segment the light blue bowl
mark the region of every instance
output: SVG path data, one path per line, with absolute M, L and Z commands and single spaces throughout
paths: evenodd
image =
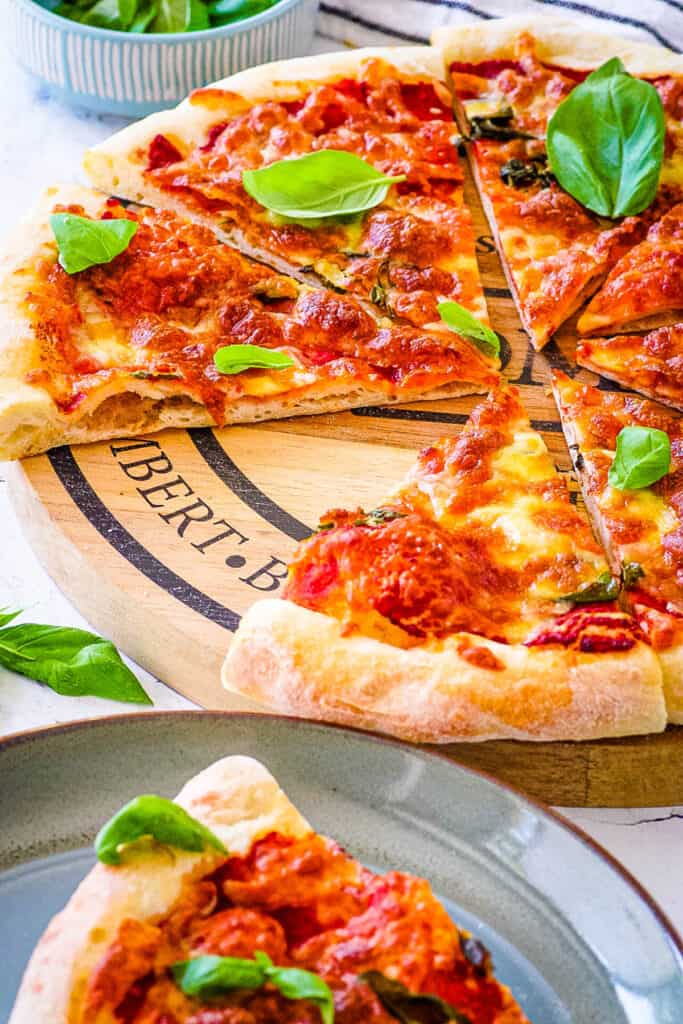
M 131 34 L 85 26 L 51 13 L 32 0 L 9 0 L 8 39 L 16 57 L 26 69 L 51 87 L 52 91 L 67 103 L 96 112 L 138 117 L 176 105 L 193 90 L 250 66 L 304 54 L 310 51 L 319 0 L 282 0 L 269 10 L 234 24 L 199 32 L 176 34 Z

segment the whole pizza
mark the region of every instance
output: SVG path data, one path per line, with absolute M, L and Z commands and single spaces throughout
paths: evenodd
M 655 732 L 683 719 L 683 568 L 680 415 L 683 384 L 683 58 L 665 49 L 578 30 L 570 21 L 510 18 L 438 30 L 431 47 L 354 50 L 252 68 L 194 93 L 178 107 L 132 125 L 86 154 L 85 169 L 93 189 L 63 186 L 49 190 L 4 255 L 0 352 L 0 456 L 19 459 L 57 445 L 185 426 L 210 426 L 454 396 L 477 395 L 462 433 L 435 442 L 417 455 L 413 469 L 377 507 L 323 510 L 317 531 L 301 543 L 292 560 L 283 599 L 257 602 L 244 617 L 224 664 L 223 684 L 276 710 L 381 730 L 410 740 L 581 739 Z M 535 350 L 545 347 L 562 324 L 575 338 L 573 358 L 553 381 L 587 511 L 577 504 L 504 372 L 501 340 L 488 321 L 464 171 L 469 161 L 522 323 Z M 594 388 L 582 367 L 602 376 Z

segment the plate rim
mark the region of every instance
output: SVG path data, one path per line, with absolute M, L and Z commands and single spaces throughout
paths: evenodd
M 324 730 L 334 730 L 352 735 L 363 740 L 417 753 L 428 759 L 433 757 L 467 774 L 484 780 L 528 804 L 578 840 L 592 853 L 608 865 L 633 890 L 654 916 L 673 946 L 679 958 L 683 962 L 683 937 L 666 913 L 642 883 L 612 854 L 584 830 L 552 807 L 485 771 L 462 764 L 433 746 L 408 743 L 372 730 L 365 730 L 335 723 L 321 722 L 312 718 L 262 712 L 198 709 L 159 710 L 130 712 L 82 718 L 13 732 L 0 738 L 0 759 L 6 751 L 49 735 L 84 731 L 89 728 L 149 719 L 156 721 L 172 718 L 277 721 L 311 725 Z

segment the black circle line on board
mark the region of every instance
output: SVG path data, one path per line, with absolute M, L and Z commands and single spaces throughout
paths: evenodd
M 209 428 L 194 428 L 188 430 L 188 435 L 201 457 L 224 484 L 245 504 L 270 525 L 295 541 L 299 542 L 309 537 L 314 530 L 289 513 L 264 493 L 242 472 L 225 451 Z
M 55 473 L 78 509 L 103 538 L 127 561 L 151 581 L 177 600 L 207 619 L 232 632 L 236 630 L 240 621 L 240 616 L 190 584 L 165 565 L 143 546 L 116 518 L 93 489 L 78 465 L 69 446 L 48 451 L 48 458 Z

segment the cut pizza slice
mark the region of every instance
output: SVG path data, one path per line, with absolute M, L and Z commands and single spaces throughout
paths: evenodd
M 221 237 L 274 267 L 304 278 L 312 274 L 332 288 L 377 304 L 383 310 L 420 326 L 439 322 L 437 304 L 443 300 L 457 301 L 480 319 L 486 319 L 486 308 L 476 260 L 471 216 L 463 201 L 464 170 L 457 149 L 450 93 L 443 83 L 442 57 L 427 46 L 325 54 L 253 68 L 194 92 L 178 108 L 148 117 L 95 147 L 86 155 L 85 169 L 92 183 L 112 194 L 184 212 L 217 231 Z M 347 215 L 331 215 L 320 207 L 322 187 L 312 163 L 286 165 L 273 186 L 279 197 L 288 176 L 298 179 L 297 200 L 311 184 L 310 209 L 283 216 L 277 203 L 266 208 L 243 183 L 243 173 L 326 152 L 348 158 L 350 154 L 365 162 L 364 180 L 377 172 L 405 179 L 389 185 L 381 202 Z M 327 168 L 321 179 L 338 200 L 349 173 L 343 166 Z
M 683 723 L 683 424 L 679 416 L 636 396 L 603 392 L 558 373 L 554 375 L 554 388 L 563 426 L 590 514 L 608 553 L 612 572 L 623 576 L 624 600 L 659 656 L 662 665 L 665 693 L 670 721 Z M 660 476 L 647 486 L 642 483 L 649 477 L 616 479 L 612 470 L 619 436 L 631 428 L 638 428 L 635 440 L 650 449 L 669 438 L 670 460 L 662 459 Z
M 449 330 L 431 331 L 370 313 L 352 297 L 305 285 L 250 259 L 222 242 L 208 229 L 167 211 L 145 209 L 134 212 L 92 190 L 69 187 L 49 190 L 35 213 L 8 245 L 0 287 L 0 458 L 21 458 L 63 443 L 101 439 L 171 427 L 216 425 L 485 391 L 498 379 L 497 362 Z
M 265 1024 L 352 1024 L 370 1021 L 383 1024 L 412 1019 L 449 1020 L 470 1024 L 530 1024 L 509 990 L 495 979 L 491 958 L 483 944 L 453 922 L 426 880 L 395 871 L 379 876 L 345 853 L 336 842 L 314 832 L 263 765 L 249 757 L 231 756 L 215 763 L 188 782 L 174 802 L 147 795 L 130 802 L 100 833 L 96 846 L 100 860 L 44 933 L 27 968 L 9 1024 Z
M 432 41 L 444 52 L 466 132 L 472 138 L 471 155 L 480 193 L 524 327 L 536 348 L 544 346 L 555 331 L 599 288 L 611 268 L 645 235 L 649 226 L 683 198 L 683 127 L 680 104 L 683 87 L 683 61 L 680 56 L 661 48 L 577 30 L 575 24 L 541 18 L 531 22 L 528 16 L 437 30 Z M 620 57 L 630 73 L 653 81 L 665 106 L 667 146 L 657 197 L 641 215 L 611 220 L 591 212 L 558 185 L 548 163 L 545 140 L 548 119 L 572 90 L 609 57 Z
M 683 323 L 676 323 L 669 326 L 664 326 L 643 334 L 619 335 L 607 338 L 581 338 L 577 340 L 576 359 L 579 364 L 607 378 L 668 405 L 683 409 Z
M 632 620 L 617 605 L 618 588 L 585 517 L 574 505 L 540 435 L 532 429 L 515 391 L 499 390 L 477 407 L 460 436 L 446 439 L 424 450 L 406 480 L 380 507 L 370 512 L 334 510 L 323 517 L 317 532 L 298 547 L 291 564 L 284 600 L 264 600 L 253 605 L 242 620 L 223 667 L 223 685 L 280 711 L 379 730 L 413 741 L 438 742 L 508 738 L 540 740 L 592 738 L 662 730 L 665 720 L 659 663 Z

